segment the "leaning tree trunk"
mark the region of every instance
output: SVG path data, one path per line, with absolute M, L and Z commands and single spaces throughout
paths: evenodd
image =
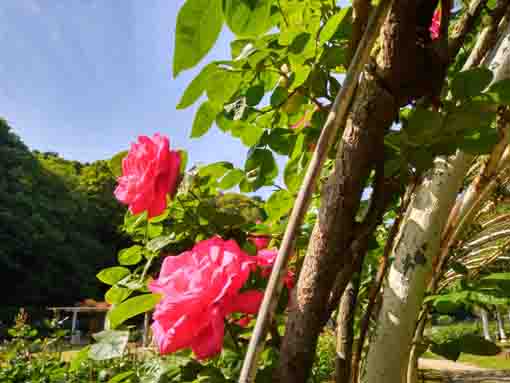
M 279 378 L 282 383 L 306 382 L 314 359 L 318 335 L 328 318 L 328 301 L 337 276 L 352 268 L 359 249 L 365 247 L 371 232 L 355 221 L 366 179 L 377 162 L 383 161 L 384 133 L 397 117 L 399 102 L 391 93 L 404 96 L 401 91 L 415 78 L 416 42 L 415 1 L 395 0 L 382 32 L 382 47 L 378 59 L 378 76 L 365 72 L 358 87 L 337 153 L 335 167 L 322 191 L 321 206 L 296 288 L 295 304 L 290 312 L 280 354 Z M 345 279 L 337 283 L 338 291 L 343 291 L 351 277 L 350 273 L 345 273 Z M 373 222 L 368 222 L 368 227 L 373 227 Z
M 383 306 L 379 315 L 375 336 L 370 346 L 368 355 L 366 381 L 370 383 L 394 383 L 401 382 L 406 369 L 410 346 L 415 327 L 416 318 L 421 306 L 426 286 L 426 281 L 432 267 L 432 257 L 437 254 L 442 230 L 468 167 L 464 154 L 460 153 L 451 158 L 437 158 L 434 165 L 417 189 L 404 218 L 393 252 L 395 260 L 390 269 L 383 297 Z
M 483 337 L 488 341 L 492 341 L 492 338 L 490 333 L 489 324 L 489 319 L 488 312 L 484 308 L 480 308 L 480 316 L 482 324 Z
M 434 167 L 426 175 L 418 188 L 405 216 L 393 253 L 395 261 L 390 270 L 384 292 L 383 307 L 380 313 L 375 338 L 370 347 L 368 356 L 366 381 L 370 383 L 393 383 L 402 381 L 407 368 L 409 354 L 418 315 L 422 304 L 424 293 L 431 275 L 432 262 L 437 255 L 440 246 L 441 236 L 469 163 L 469 157 L 460 152 L 450 159 L 436 158 Z M 502 38 L 497 48 L 494 49 L 489 67 L 496 72 L 495 78 L 508 77 L 510 39 Z M 504 37 L 508 36 L 507 30 Z
M 507 340 L 507 338 L 504 326 L 504 321 L 500 308 L 496 308 L 496 315 L 499 337 L 502 342 L 506 342 Z

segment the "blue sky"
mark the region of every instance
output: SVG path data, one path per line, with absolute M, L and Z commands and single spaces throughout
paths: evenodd
M 239 165 L 244 163 L 246 149 L 235 139 L 221 133 L 215 128 L 199 140 L 188 139 L 196 106 L 179 112 L 175 108 L 183 91 L 204 63 L 211 60 L 229 57 L 230 33 L 224 31 L 212 52 L 196 69 L 184 72 L 175 80 L 171 74 L 175 20 L 179 8 L 185 1 L 167 0 L 1 0 L 0 5 L 0 45 L 3 49 L 0 64 L 0 116 L 8 120 L 14 130 L 31 149 L 59 152 L 65 158 L 86 161 L 109 158 L 118 151 L 123 150 L 140 134 L 150 135 L 158 131 L 170 136 L 171 146 L 188 150 L 191 162 L 227 160 Z

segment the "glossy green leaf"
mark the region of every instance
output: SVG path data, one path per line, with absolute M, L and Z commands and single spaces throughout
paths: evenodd
M 265 207 L 271 221 L 276 222 L 285 215 L 289 214 L 293 206 L 294 202 L 294 198 L 289 191 L 285 190 L 279 190 L 274 192 L 267 201 Z
M 160 301 L 161 297 L 160 295 L 152 294 L 144 294 L 129 299 L 123 302 L 117 306 L 113 307 L 107 316 L 111 326 L 114 328 L 118 326 L 127 320 L 133 317 L 148 311 L 154 308 L 156 304 Z
M 134 245 L 129 248 L 123 249 L 119 252 L 118 257 L 119 264 L 124 265 L 134 265 L 139 263 L 142 259 L 142 250 L 143 248 L 139 245 Z
M 221 111 L 221 107 L 208 101 L 202 103 L 197 112 L 192 127 L 191 138 L 197 138 L 203 136 L 211 128 L 214 121 L 217 115 Z
M 122 356 L 127 346 L 129 335 L 128 331 L 105 330 L 95 334 L 93 334 L 93 338 L 99 343 L 92 344 L 88 353 L 90 358 L 97 361 L 110 359 Z
M 209 80 L 209 78 L 213 76 L 217 69 L 216 64 L 210 63 L 204 67 L 200 73 L 196 76 L 188 86 L 184 92 L 176 108 L 179 109 L 183 109 L 188 107 L 197 101 L 200 96 L 204 93 L 206 89 L 206 85 Z
M 105 294 L 105 301 L 111 304 L 119 304 L 130 296 L 132 292 L 132 290 L 122 287 L 116 286 L 112 286 Z
M 225 190 L 232 188 L 237 185 L 242 181 L 245 176 L 244 172 L 239 169 L 233 169 L 229 171 L 228 171 L 221 180 L 218 184 L 218 187 Z
M 204 177 L 208 176 L 217 179 L 222 177 L 225 173 L 234 168 L 231 162 L 224 161 L 220 161 L 201 167 L 199 170 L 199 176 Z
M 100 271 L 96 276 L 99 280 L 106 284 L 113 285 L 130 274 L 130 270 L 124 267 L 118 266 L 107 268 Z
M 223 69 L 217 69 L 214 74 L 206 83 L 206 91 L 208 99 L 216 104 L 223 105 L 228 102 L 239 88 L 243 77 L 239 72 Z
M 493 75 L 492 71 L 486 68 L 478 67 L 476 68 L 459 72 L 453 79 L 451 85 L 451 90 L 453 98 L 459 100 L 471 98 L 479 95 L 490 83 L 492 81 Z
M 278 174 L 278 168 L 272 152 L 267 149 L 253 149 L 250 153 L 245 164 L 246 181 L 251 185 L 251 189 L 255 190 L 262 186 L 271 184 Z
M 328 20 L 322 29 L 319 36 L 319 45 L 323 45 L 331 39 L 337 30 L 340 24 L 345 18 L 349 11 L 348 7 L 342 9 L 337 13 L 328 19 Z
M 284 182 L 288 189 L 292 192 L 297 192 L 300 187 L 306 171 L 310 158 L 310 154 L 304 150 L 300 155 L 295 157 L 288 161 L 284 170 Z
M 175 33 L 175 45 L 173 67 L 174 76 L 177 76 L 182 71 L 193 67 L 205 56 L 214 45 L 220 33 L 223 22 L 223 18 L 221 0 L 187 0 L 180 9 L 177 17 L 177 21 Z
M 224 5 L 223 10 L 226 22 L 232 32 L 238 36 L 245 37 L 257 37 L 267 31 L 271 25 L 271 20 L 270 16 L 272 0 L 223 0 Z
M 288 94 L 286 88 L 279 86 L 273 92 L 270 99 L 270 103 L 272 107 L 276 108 L 282 106 L 285 101 L 287 100 Z
M 251 106 L 255 106 L 259 104 L 263 97 L 265 93 L 264 86 L 262 85 L 255 85 L 247 89 L 246 96 L 246 100 L 247 104 Z

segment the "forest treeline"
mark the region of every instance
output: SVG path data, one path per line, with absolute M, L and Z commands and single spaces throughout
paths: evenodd
M 115 262 L 115 253 L 123 240 L 117 229 L 122 220 L 123 209 L 113 197 L 115 178 L 108 166 L 108 161 L 96 161 L 92 163 L 82 163 L 61 158 L 58 153 L 31 151 L 11 129 L 5 120 L 0 120 L 0 279 L 4 285 L 1 317 L 8 315 L 9 308 L 24 306 L 34 306 L 43 307 L 47 305 L 70 304 L 88 297 L 102 298 L 101 283 L 94 277 L 98 270 Z

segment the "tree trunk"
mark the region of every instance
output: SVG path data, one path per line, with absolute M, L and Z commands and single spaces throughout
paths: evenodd
M 433 256 L 437 255 L 442 230 L 468 167 L 468 163 L 463 154 L 459 153 L 451 158 L 437 158 L 432 169 L 427 172 L 422 182 L 417 189 L 404 218 L 393 252 L 395 261 L 390 269 L 383 297 L 383 306 L 379 316 L 375 337 L 371 344 L 368 355 L 366 381 L 370 383 L 390 383 L 401 382 L 405 373 L 417 315 L 421 307 L 428 277 L 431 269 Z
M 482 329 L 484 338 L 489 341 L 493 341 L 490 333 L 489 324 L 489 319 L 488 312 L 484 308 L 480 308 L 480 316 L 482 324 Z
M 498 327 L 499 337 L 502 342 L 506 342 L 507 340 L 507 338 L 504 326 L 504 321 L 503 317 L 499 308 L 496 308 L 497 322 Z
M 417 190 L 406 215 L 394 251 L 395 261 L 390 270 L 384 293 L 383 306 L 379 318 L 375 338 L 371 345 L 368 356 L 366 381 L 370 383 L 393 383 L 403 381 L 416 322 L 427 284 L 431 276 L 432 262 L 438 253 L 441 236 L 469 163 L 469 157 L 459 153 L 448 161 L 444 158 L 436 159 L 434 168 L 428 172 Z M 495 73 L 495 78 L 500 79 L 505 78 L 510 70 L 508 48 L 510 42 L 506 37 L 509 31 L 505 31 L 504 36 L 490 55 L 489 66 Z
M 283 383 L 306 382 L 314 359 L 317 339 L 327 318 L 328 311 L 327 302 L 338 274 L 343 270 L 351 268 L 355 257 L 369 240 L 366 231 L 360 238 L 360 226 L 355 221 L 366 180 L 377 161 L 382 161 L 384 133 L 391 125 L 397 116 L 399 102 L 389 91 L 399 95 L 404 84 L 409 83 L 416 66 L 416 40 L 415 1 L 396 0 L 383 29 L 382 47 L 378 62 L 378 80 L 373 74 L 365 73 L 359 84 L 337 153 L 335 167 L 322 191 L 321 204 L 318 218 L 312 234 L 296 289 L 295 304 L 290 312 L 280 354 L 279 380 Z M 346 278 L 342 291 L 350 278 Z M 388 90 L 383 84 L 392 85 Z
M 353 326 L 357 299 L 360 281 L 360 274 L 358 269 L 358 272 L 349 283 L 345 289 L 340 302 L 337 319 L 336 338 L 335 383 L 347 383 L 350 381 L 351 369 L 351 361 L 354 332 Z

